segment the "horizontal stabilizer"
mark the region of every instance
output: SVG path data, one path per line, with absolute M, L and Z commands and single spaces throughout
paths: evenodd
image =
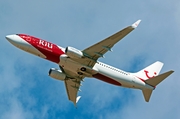
M 149 100 L 151 96 L 153 90 L 147 89 L 143 89 L 145 90 L 142 90 L 144 97 L 144 98 L 146 102 L 149 102 Z
M 151 78 L 147 80 L 145 80 L 145 84 L 146 83 L 154 87 L 156 86 L 171 74 L 175 71 L 170 70 L 172 71 L 169 71 L 165 73 L 159 75 L 155 77 Z M 149 102 L 151 95 L 153 90 L 149 89 L 145 89 L 143 90 L 142 90 L 144 97 L 145 101 L 148 102 Z
M 172 71 L 169 71 L 165 73 L 159 75 L 153 78 L 151 78 L 147 80 L 145 80 L 146 83 L 152 86 L 156 86 L 157 85 L 167 77 L 175 71 L 170 70 Z

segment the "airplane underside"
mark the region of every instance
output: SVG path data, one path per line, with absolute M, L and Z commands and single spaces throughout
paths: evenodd
M 57 45 L 41 39 L 25 34 L 21 34 L 7 35 L 6 38 L 10 43 L 19 48 L 25 51 L 55 63 L 58 64 L 60 69 L 52 68 L 49 71 L 49 76 L 55 79 L 60 80 L 64 82 L 69 100 L 71 101 L 76 105 L 80 98 L 78 95 L 78 91 L 80 90 L 81 82 L 85 77 L 96 78 L 105 82 L 118 86 L 137 89 L 141 89 L 143 93 L 146 102 L 148 102 L 150 98 L 151 94 L 155 87 L 167 77 L 175 71 L 171 70 L 159 75 L 160 71 L 163 66 L 163 63 L 158 61 L 139 71 L 140 72 L 133 73 L 127 72 L 119 69 L 98 61 L 99 58 L 104 57 L 104 54 L 109 51 L 112 51 L 112 47 L 137 27 L 141 20 L 138 21 L 107 38 L 81 51 L 73 47 L 69 47 L 63 48 Z

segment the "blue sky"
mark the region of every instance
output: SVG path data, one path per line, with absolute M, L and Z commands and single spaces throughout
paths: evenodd
M 0 119 L 38 119 L 36 118 L 51 119 L 74 118 L 81 119 L 81 118 L 114 119 L 120 118 L 127 119 L 131 118 L 148 119 L 159 119 L 180 118 L 180 109 L 179 105 L 180 95 L 179 89 L 180 85 L 180 80 L 178 74 L 180 67 L 179 47 L 180 43 L 180 7 L 179 9 L 180 2 L 177 0 L 157 0 L 145 1 L 141 0 L 131 1 L 121 1 L 117 0 L 111 1 L 104 0 L 92 1 L 83 0 L 73 1 L 66 0 L 66 1 L 53 0 L 49 1 L 39 0 L 33 0 L 29 1 L 17 0 L 13 1 L 9 0 L 0 0 L 0 36 L 1 40 L 0 47 L 0 98 Z M 113 52 L 108 52 L 104 59 L 99 60 L 106 63 L 127 71 L 135 72 L 158 60 L 164 62 L 164 66 L 161 73 L 172 69 L 176 71 L 155 89 L 152 95 L 150 102 L 146 103 L 142 95 L 141 91 L 114 86 L 95 79 L 86 78 L 81 89 L 83 91 L 78 94 L 82 96 L 78 104 L 77 110 L 73 104 L 68 100 L 63 82 L 54 80 L 48 76 L 49 69 L 53 67 L 58 68 L 56 64 L 47 61 L 22 51 L 11 45 L 4 37 L 9 34 L 24 33 L 44 39 L 57 44 L 63 47 L 72 46 L 81 50 L 107 37 L 138 20 L 141 19 L 142 21 L 138 28 L 120 42 L 113 48 Z

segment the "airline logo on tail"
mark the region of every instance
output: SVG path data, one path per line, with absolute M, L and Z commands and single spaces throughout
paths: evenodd
M 163 66 L 163 63 L 158 61 L 150 65 L 136 73 L 133 74 L 138 78 L 143 81 L 156 77 L 160 72 Z
M 155 71 L 153 76 L 149 76 L 148 72 L 149 74 L 149 71 L 145 70 L 144 69 L 145 74 L 148 79 L 155 77 L 157 73 Z

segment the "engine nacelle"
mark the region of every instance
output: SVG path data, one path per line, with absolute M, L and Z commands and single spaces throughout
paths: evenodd
M 75 48 L 71 47 L 66 47 L 65 51 L 66 55 L 67 55 L 71 58 L 75 58 L 78 59 L 83 57 L 83 53 L 79 50 Z
M 53 68 L 52 67 L 49 71 L 49 76 L 55 79 L 64 81 L 66 77 L 66 73 L 65 75 L 61 70 Z

